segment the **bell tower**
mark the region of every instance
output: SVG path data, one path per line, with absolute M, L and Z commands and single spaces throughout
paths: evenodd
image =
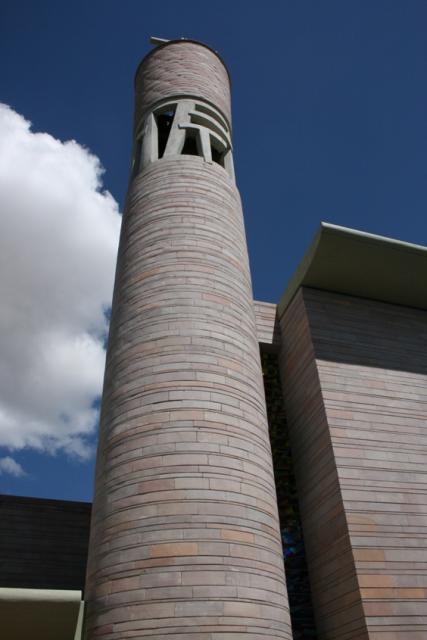
M 163 42 L 148 54 L 137 69 L 133 166 L 121 231 L 103 395 L 86 590 L 86 639 L 121 640 L 132 638 L 156 640 L 245 640 L 291 639 L 291 634 L 261 367 L 242 211 L 233 171 L 229 75 L 218 54 L 205 45 L 188 39 Z

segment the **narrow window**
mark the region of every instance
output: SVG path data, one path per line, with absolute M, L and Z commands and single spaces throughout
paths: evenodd
M 175 106 L 163 112 L 156 114 L 156 120 L 158 132 L 158 148 L 159 158 L 162 158 L 164 154 L 175 113 Z
M 222 149 L 220 150 L 213 142 L 211 136 L 211 153 L 213 162 L 215 162 L 221 166 L 224 167 L 224 150 Z
M 212 160 L 224 168 L 224 158 L 226 151 L 226 147 L 215 137 L 211 135 L 210 138 L 211 152 Z
M 280 379 L 280 373 L 277 354 L 267 352 L 261 349 L 261 357 L 267 406 L 267 411 L 277 494 L 288 596 L 293 636 L 295 640 L 304 638 L 315 640 L 317 637 L 306 558 L 302 525 L 299 506 L 290 440 Z
M 182 155 L 186 155 L 203 156 L 199 147 L 197 132 L 196 130 L 188 129 L 186 131 L 184 145 L 182 151 Z

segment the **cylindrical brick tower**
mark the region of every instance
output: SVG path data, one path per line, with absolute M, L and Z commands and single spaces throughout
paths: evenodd
M 291 638 L 272 464 L 245 236 L 240 200 L 233 174 L 228 73 L 218 55 L 204 44 L 180 39 L 158 47 L 145 57 L 137 72 L 134 162 L 122 227 L 105 376 L 86 589 L 86 639 L 148 638 L 152 640 L 259 640 Z

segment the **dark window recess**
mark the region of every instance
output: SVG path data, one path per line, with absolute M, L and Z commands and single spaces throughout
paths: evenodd
M 162 158 L 164 154 L 175 113 L 175 109 L 170 109 L 170 110 L 156 115 L 156 119 L 158 134 L 158 148 L 159 158 Z
M 186 130 L 185 142 L 182 151 L 182 155 L 191 155 L 198 156 L 200 155 L 195 133 L 190 130 Z
M 292 630 L 294 640 L 316 640 L 317 636 L 314 619 L 301 521 L 290 445 L 282 394 L 277 354 L 261 352 L 261 356 L 271 445 L 277 494 L 282 541 Z
M 224 167 L 224 153 L 216 148 L 211 144 L 211 148 L 212 160 L 217 163 L 221 166 Z

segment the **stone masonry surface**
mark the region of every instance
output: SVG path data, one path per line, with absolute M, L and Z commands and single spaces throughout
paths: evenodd
M 175 98 L 179 96 L 191 96 L 206 100 L 218 108 L 231 125 L 230 94 L 230 85 L 227 71 L 218 56 L 208 48 L 195 43 L 182 41 L 183 42 L 173 42 L 167 46 L 159 47 L 143 60 L 136 74 L 135 87 L 135 124 L 138 125 L 142 117 L 157 103 L 168 98 Z
M 427 488 L 425 460 L 427 448 L 426 420 L 427 386 L 427 313 L 420 310 L 322 291 L 303 288 L 281 318 L 283 341 L 282 366 L 286 403 L 318 632 L 320 640 L 421 640 L 427 637 L 427 572 L 426 568 Z
M 282 347 L 280 355 L 280 363 L 287 419 L 299 501 L 316 626 L 319 640 L 368 640 L 367 632 L 358 587 L 348 530 L 318 373 L 310 326 L 304 302 L 303 290 L 300 290 L 280 320 L 282 335 Z
M 370 640 L 420 640 L 427 637 L 427 473 L 426 464 L 427 442 L 426 408 L 427 404 L 427 311 L 346 296 L 307 290 L 304 296 L 315 352 L 319 378 L 354 562 L 360 596 Z
M 83 590 L 85 577 L 89 531 L 91 505 L 87 503 L 0 495 L 0 588 L 51 589 Z
M 105 378 L 86 589 L 88 608 L 86 637 L 103 639 L 148 638 L 155 640 L 242 640 L 291 639 L 290 627 L 272 462 L 248 261 L 240 199 L 234 182 L 223 168 L 197 156 L 179 155 L 154 161 L 133 179 L 127 198 L 119 252 Z M 191 43 L 177 43 L 156 50 L 142 67 L 145 103 L 165 96 L 155 88 L 156 79 L 170 66 L 166 54 L 176 61 L 183 52 L 178 67 L 186 78 L 187 51 L 191 51 L 193 63 L 191 79 L 183 86 L 176 68 L 168 75 L 164 85 L 170 93 L 194 92 L 201 85 L 211 88 L 213 101 L 221 92 L 204 64 L 205 57 L 220 63 L 208 49 Z M 228 99 L 228 77 L 223 98 Z M 152 67 L 158 59 L 159 72 Z

